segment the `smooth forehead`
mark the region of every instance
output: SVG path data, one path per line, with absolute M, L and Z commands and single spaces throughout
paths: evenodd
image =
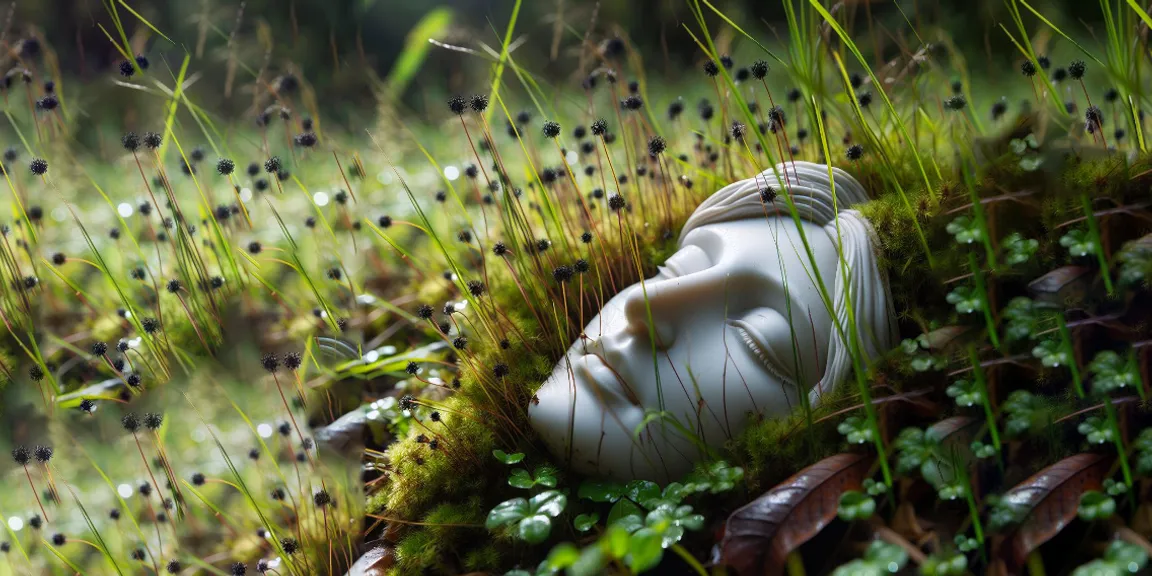
M 774 259 L 779 256 L 796 256 L 807 262 L 804 244 L 805 239 L 817 257 L 830 251 L 834 252 L 835 246 L 821 225 L 805 220 L 799 220 L 803 236 L 797 229 L 796 222 L 789 215 L 770 215 L 766 217 L 742 219 L 703 225 L 690 231 L 680 244 L 680 250 L 690 245 L 701 248 L 714 265 L 723 263 L 766 262 L 768 257 Z

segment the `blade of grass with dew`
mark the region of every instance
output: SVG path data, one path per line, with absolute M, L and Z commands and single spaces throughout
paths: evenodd
M 452 9 L 445 7 L 437 7 L 428 12 L 416 23 L 405 37 L 404 46 L 395 61 L 385 80 L 388 96 L 393 99 L 399 98 L 422 67 L 430 46 L 428 39 L 441 35 L 448 30 L 453 20 L 454 14 Z

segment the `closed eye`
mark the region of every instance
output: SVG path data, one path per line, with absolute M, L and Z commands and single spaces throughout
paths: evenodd
M 778 311 L 768 308 L 757 308 L 740 318 L 729 320 L 728 324 L 733 327 L 744 345 L 750 349 L 767 371 L 783 381 L 794 385 L 798 383 L 797 359 L 801 357 L 793 347 L 791 330 L 786 320 Z

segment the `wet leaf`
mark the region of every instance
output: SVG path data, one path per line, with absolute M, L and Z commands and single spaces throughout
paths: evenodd
M 999 506 L 1010 510 L 1020 524 L 1013 534 L 1010 543 L 1012 557 L 1019 567 L 1024 565 L 1029 554 L 1064 529 L 1077 515 L 1081 495 L 1087 491 L 1101 489 L 1103 479 L 1108 471 L 1111 459 L 1101 454 L 1083 453 L 1066 458 L 1042 470 L 1002 495 Z
M 578 497 L 596 502 L 615 502 L 621 498 L 625 492 L 625 485 L 616 482 L 600 480 L 584 480 L 581 484 L 578 490 Z
M 1093 253 L 1096 249 L 1096 243 L 1089 235 L 1087 231 L 1080 229 L 1075 229 L 1070 231 L 1060 238 L 1059 243 L 1068 250 L 1069 254 L 1075 257 L 1082 257 Z
M 493 456 L 505 464 L 511 465 L 518 463 L 523 460 L 525 455 L 521 453 L 506 454 L 503 450 L 498 449 L 493 451 Z
M 573 525 L 575 529 L 581 532 L 586 532 L 592 529 L 599 519 L 599 515 L 596 512 L 591 514 L 581 514 L 576 517 L 573 522 Z
M 870 463 L 869 459 L 857 454 L 840 454 L 825 459 L 804 469 L 732 514 L 727 521 L 724 536 L 721 542 L 721 563 L 738 575 L 781 575 L 787 555 L 817 534 L 836 517 L 840 497 L 846 490 L 859 490 Z
M 955 310 L 961 314 L 969 314 L 983 309 L 983 301 L 981 296 L 973 287 L 965 285 L 959 285 L 946 296 L 946 301 L 954 306 Z

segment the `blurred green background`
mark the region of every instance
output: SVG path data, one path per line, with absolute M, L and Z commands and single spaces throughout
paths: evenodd
M 284 72 L 295 72 L 310 85 L 327 120 L 349 124 L 373 110 L 382 96 L 402 95 L 400 105 L 418 111 L 441 105 L 443 93 L 472 91 L 485 83 L 484 46 L 499 49 L 515 0 L 400 1 L 396 0 L 200 0 L 163 1 L 115 0 L 133 46 L 154 61 L 177 70 L 185 51 L 193 55 L 197 99 L 210 111 L 232 118 L 252 113 L 251 85 L 262 70 L 265 83 Z M 571 47 L 593 25 L 590 43 L 618 34 L 639 48 L 650 74 L 668 82 L 694 72 L 700 53 L 682 26 L 691 15 L 683 0 L 527 0 L 522 3 L 516 34 L 522 48 L 512 54 L 519 65 L 549 83 L 578 86 L 582 78 L 579 52 Z M 924 38 L 946 38 L 976 59 L 981 54 L 987 62 L 970 62 L 974 74 L 1016 73 L 999 55 L 1016 54 L 997 24 L 1007 20 L 1000 0 L 945 1 L 899 0 L 895 2 L 836 2 L 829 5 L 860 24 L 871 18 L 872 41 L 861 45 L 889 56 L 917 43 L 905 22 L 948 22 L 946 30 L 920 30 Z M 116 65 L 122 58 L 104 33 L 116 34 L 107 7 L 98 0 L 17 0 L 6 41 L 13 46 L 16 37 L 37 31 L 57 54 L 64 74 L 84 79 L 87 92 L 94 77 L 116 78 Z M 713 0 L 713 4 L 771 47 L 785 26 L 783 2 L 756 0 Z M 1091 40 L 1100 12 L 1096 3 L 1073 0 L 1039 0 L 1032 4 L 1068 32 Z M 226 96 L 228 59 L 234 54 L 238 62 L 234 89 Z M 428 36 L 481 54 L 471 55 L 427 44 Z M 171 40 L 167 41 L 129 14 L 123 1 Z M 109 97 L 123 98 L 123 91 L 109 91 Z M 407 73 L 396 76 L 397 65 Z M 391 82 L 394 90 L 381 90 Z

